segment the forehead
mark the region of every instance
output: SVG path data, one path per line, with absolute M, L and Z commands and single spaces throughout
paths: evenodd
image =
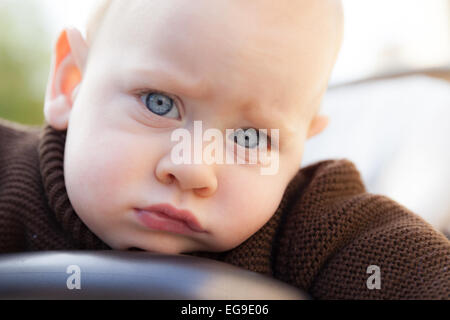
M 272 1 L 204 0 L 188 1 L 184 0 L 154 1 L 135 0 L 131 1 L 115 1 L 108 12 L 98 38 L 101 57 L 106 50 L 111 57 L 120 58 L 121 67 L 133 70 L 165 70 L 180 81 L 201 87 L 203 92 L 226 100 L 229 105 L 249 105 L 249 112 L 259 112 L 263 105 L 266 113 L 275 115 L 277 110 L 283 110 L 284 114 L 291 113 L 291 117 L 301 114 L 300 110 L 307 107 L 317 96 L 327 81 L 329 65 L 332 61 L 331 50 L 324 50 L 324 45 L 333 42 L 333 36 L 320 21 L 319 6 L 313 4 L 322 1 L 287 1 L 283 6 Z

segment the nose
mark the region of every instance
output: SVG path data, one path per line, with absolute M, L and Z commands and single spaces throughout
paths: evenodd
M 204 164 L 175 164 L 171 161 L 170 156 L 166 156 L 159 161 L 155 171 L 156 178 L 163 184 L 167 184 L 178 183 L 179 187 L 184 191 L 192 190 L 197 196 L 206 197 L 212 196 L 216 192 L 218 184 L 217 179 L 212 166 Z

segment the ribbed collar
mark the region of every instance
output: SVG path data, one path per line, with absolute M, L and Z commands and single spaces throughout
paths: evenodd
M 68 197 L 65 185 L 64 172 L 64 151 L 67 131 L 58 131 L 47 125 L 43 128 L 39 145 L 40 168 L 44 189 L 50 206 L 57 221 L 61 226 L 67 237 L 71 239 L 75 247 L 80 249 L 95 250 L 104 250 L 111 249 L 92 232 L 87 227 L 78 216 L 75 212 Z

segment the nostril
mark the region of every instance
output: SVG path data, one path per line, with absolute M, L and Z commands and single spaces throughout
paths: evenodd
M 167 178 L 166 180 L 168 184 L 170 184 L 174 182 L 175 180 L 175 176 L 173 174 L 169 174 L 168 173 Z
M 211 189 L 207 187 L 203 187 L 205 188 L 199 188 L 195 189 L 196 194 L 202 197 L 206 197 L 210 196 L 211 192 Z

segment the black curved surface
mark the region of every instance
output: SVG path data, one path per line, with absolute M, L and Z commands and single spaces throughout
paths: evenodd
M 246 300 L 250 299 L 261 300 L 304 300 L 308 298 L 306 294 L 294 287 L 269 277 L 232 266 L 218 261 L 184 255 L 167 255 L 144 252 L 102 251 L 82 251 L 78 252 L 43 252 L 0 255 L 0 299 L 137 299 L 166 300 Z M 68 266 L 78 266 L 80 271 L 80 289 L 69 289 L 67 283 L 73 271 L 68 272 Z

